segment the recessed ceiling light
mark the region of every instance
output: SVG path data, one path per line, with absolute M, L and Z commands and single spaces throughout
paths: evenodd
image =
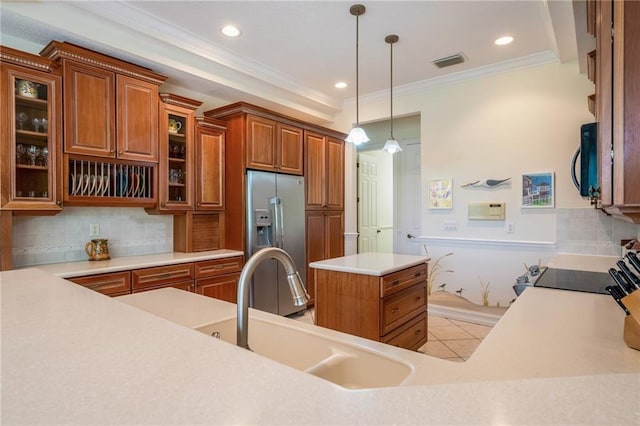
M 236 27 L 232 25 L 227 25 L 221 29 L 221 31 L 225 36 L 232 37 L 236 37 L 240 35 L 241 34 L 240 30 Z
M 506 45 L 511 43 L 515 39 L 511 36 L 504 36 L 499 38 L 494 41 L 494 44 L 499 45 Z
M 343 89 L 347 87 L 347 83 L 345 82 L 340 81 L 335 83 L 334 87 L 339 89 Z

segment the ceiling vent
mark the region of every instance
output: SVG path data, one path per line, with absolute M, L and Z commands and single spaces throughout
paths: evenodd
M 465 56 L 461 53 L 453 55 L 435 60 L 432 62 L 439 68 L 443 68 L 465 62 Z

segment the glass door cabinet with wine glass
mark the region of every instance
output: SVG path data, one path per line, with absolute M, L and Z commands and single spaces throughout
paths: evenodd
M 48 59 L 22 52 L 2 46 L 0 50 L 0 97 L 2 101 L 1 124 L 0 161 L 2 168 L 0 172 L 0 209 L 37 214 L 54 214 L 62 210 L 60 179 L 57 173 L 59 169 L 59 145 L 61 141 L 61 78 L 54 63 Z

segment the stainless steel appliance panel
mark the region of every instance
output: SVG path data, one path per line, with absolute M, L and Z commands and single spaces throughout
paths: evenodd
M 306 281 L 305 248 L 304 181 L 302 177 L 255 171 L 247 171 L 247 208 L 246 212 L 247 228 L 247 258 L 262 248 L 271 246 L 280 247 L 291 256 L 304 282 Z M 261 263 L 254 275 L 251 292 L 251 307 L 280 315 L 289 315 L 305 309 L 294 306 L 283 267 L 274 260 Z

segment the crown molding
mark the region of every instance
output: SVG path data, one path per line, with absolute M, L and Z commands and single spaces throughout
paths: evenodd
M 433 88 L 449 85 L 457 84 L 462 82 L 490 76 L 521 69 L 538 66 L 550 63 L 559 62 L 557 56 L 552 51 L 544 51 L 538 53 L 510 60 L 458 72 L 404 85 L 394 87 L 394 95 L 400 96 L 424 92 Z M 389 97 L 389 89 L 380 91 L 361 96 L 359 100 L 361 104 L 368 103 L 373 103 L 381 101 L 387 101 Z M 355 103 L 355 98 L 349 98 L 344 105 L 344 109 Z

